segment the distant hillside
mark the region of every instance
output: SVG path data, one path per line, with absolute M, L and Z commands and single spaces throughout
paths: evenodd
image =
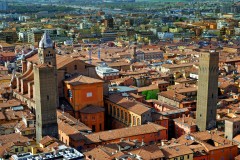
M 144 2 L 142 1 L 148 2 L 146 1 L 151 2 L 185 2 L 194 1 L 192 0 L 136 0 L 136 2 Z

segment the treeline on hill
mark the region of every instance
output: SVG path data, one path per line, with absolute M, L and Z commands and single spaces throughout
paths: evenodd
M 70 7 L 60 6 L 44 5 L 33 5 L 35 4 L 27 5 L 23 5 L 20 4 L 16 5 L 10 5 L 9 8 L 9 12 L 18 13 L 36 13 L 41 11 L 56 12 L 64 12 L 73 11 L 74 9 Z

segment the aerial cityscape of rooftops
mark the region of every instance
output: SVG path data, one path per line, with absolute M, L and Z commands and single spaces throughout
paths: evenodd
M 0 160 L 240 160 L 240 0 L 0 0 Z

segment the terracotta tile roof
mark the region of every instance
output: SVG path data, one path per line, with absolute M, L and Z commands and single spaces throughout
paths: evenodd
M 49 136 L 45 136 L 39 141 L 41 142 L 38 142 L 44 146 L 48 143 L 49 143 L 55 140 L 55 138 Z
M 0 66 L 0 72 L 1 70 L 8 71 L 8 68 L 4 67 L 5 66 Z
M 157 85 L 164 84 L 169 84 L 169 82 L 162 80 L 156 80 L 151 83 L 155 84 L 159 84 Z
M 240 143 L 240 134 L 236 135 L 233 139 L 233 141 L 234 141 L 238 143 Z
M 0 128 L 3 129 L 3 128 L 6 129 L 14 129 L 14 128 L 18 122 L 10 122 L 8 123 L 0 124 Z
M 143 98 L 143 96 L 138 94 L 133 93 L 129 93 L 130 96 L 134 98 Z
M 112 154 L 109 154 L 102 150 L 102 149 L 98 147 L 96 148 L 95 148 L 89 151 L 85 152 L 84 151 L 84 155 L 89 157 L 90 156 L 96 158 L 96 160 L 105 160 L 110 159 L 111 155 Z
M 1 75 L 0 73 L 0 80 L 11 80 L 12 76 L 13 75 L 7 74 L 9 75 Z
M 5 47 L 15 47 L 15 45 L 4 42 L 0 42 L 0 46 Z
M 196 119 L 194 119 L 191 117 L 184 117 L 180 118 L 174 119 L 175 122 L 190 126 L 196 126 Z
M 42 64 L 38 64 L 34 67 L 41 68 L 52 68 L 54 66 L 44 63 Z M 33 71 L 32 70 L 32 72 L 33 72 Z
M 159 94 L 159 95 L 176 101 L 181 101 L 185 99 L 187 97 L 181 94 L 176 93 L 174 90 L 167 90 L 169 91 L 164 91 L 160 93 Z
M 205 147 L 207 151 L 218 149 L 224 148 L 227 147 L 236 146 L 238 145 L 229 140 L 220 136 L 216 133 L 215 134 L 212 130 L 210 134 L 208 131 L 204 131 L 206 132 L 199 132 L 191 133 L 190 135 L 201 142 L 201 144 Z
M 11 133 L 13 134 L 4 135 L 0 135 L 0 142 L 1 144 L 5 144 L 11 142 L 26 142 L 33 141 L 27 137 L 23 136 L 19 133 Z
M 235 83 L 233 82 L 229 82 L 228 81 L 220 83 L 219 88 L 224 89 L 225 89 L 231 85 L 235 86 Z
M 155 133 L 162 130 L 166 130 L 166 128 L 156 124 L 152 123 L 147 123 L 149 124 L 146 124 L 138 126 L 124 128 L 112 130 L 100 132 L 95 133 L 87 135 L 85 135 L 86 137 L 86 144 L 98 143 L 99 142 L 105 141 L 109 141 L 117 139 L 125 138 L 138 135 L 142 135 L 146 134 Z
M 59 122 L 63 122 L 67 125 L 69 125 L 73 127 L 79 131 L 81 132 L 82 131 L 91 131 L 91 128 L 90 128 L 84 124 L 82 123 L 78 120 L 71 116 L 70 114 L 66 113 L 62 113 L 62 112 L 58 110 L 57 112 L 57 116 L 59 120 Z
M 35 127 L 27 127 L 23 121 L 20 121 L 17 125 L 16 123 L 15 129 L 18 129 L 21 133 L 23 131 L 27 131 L 34 130 L 35 132 Z
M 119 62 L 115 62 L 107 63 L 108 66 L 111 67 L 126 66 L 130 66 L 130 64 L 126 62 L 120 61 Z
M 1 56 L 4 57 L 15 57 L 16 56 L 15 52 L 0 52 L 0 58 Z
M 187 67 L 191 67 L 195 64 L 193 63 L 186 63 L 182 64 L 163 64 L 162 67 L 169 68 L 170 69 L 174 69 Z
M 122 77 L 124 78 L 119 78 L 112 80 L 109 81 L 112 83 L 123 83 L 123 82 L 133 78 L 129 77 Z
M 76 75 L 74 76 L 69 78 L 63 81 L 65 82 L 65 83 L 73 85 L 89 84 L 98 83 L 103 83 L 103 81 L 98 79 L 93 78 L 81 75 Z
M 75 141 L 85 139 L 85 137 L 81 134 L 79 130 L 73 126 L 70 125 L 61 121 L 59 121 L 58 124 L 58 129 L 67 135 L 74 140 L 77 140 Z
M 193 154 L 193 152 L 188 146 L 179 144 L 177 144 L 175 145 L 163 146 L 161 149 L 166 158 L 172 158 L 181 156 L 186 155 Z
M 75 61 L 79 62 L 80 64 L 81 62 L 84 63 L 83 61 L 77 58 L 74 58 L 70 56 L 60 55 L 57 54 L 56 57 L 56 63 L 57 69 L 62 69 L 67 65 Z M 39 59 L 37 54 L 36 54 L 32 56 L 28 58 L 27 57 L 27 61 L 31 62 L 35 64 L 38 64 L 38 61 Z
M 155 90 L 159 90 L 158 86 L 154 84 L 152 85 L 147 86 L 143 87 L 139 87 L 138 90 L 138 92 L 148 91 Z
M 1 146 L 0 147 L 0 157 L 4 157 L 7 153 L 9 153 L 10 150 L 13 145 L 14 147 L 14 143 L 12 142 L 10 142 L 5 144 Z
M 107 99 L 108 100 L 111 102 L 116 104 L 130 111 L 139 115 L 141 115 L 146 112 L 150 110 L 150 108 L 148 108 L 145 104 L 132 100 L 126 98 L 116 94 L 114 94 L 110 95 Z
M 85 107 L 79 111 L 82 113 L 91 114 L 92 113 L 96 113 L 103 112 L 106 110 L 102 107 L 94 106 L 92 105 L 88 105 L 90 106 Z
M 0 103 L 0 108 L 9 108 L 14 106 L 18 106 L 21 105 L 21 102 L 14 99 L 10 100 L 6 101 L 8 102 Z
M 141 156 L 141 158 L 146 160 L 155 159 L 163 158 L 165 157 L 163 153 L 157 145 L 148 145 L 150 146 L 146 146 L 142 147 L 129 151 L 130 153 L 135 154 Z

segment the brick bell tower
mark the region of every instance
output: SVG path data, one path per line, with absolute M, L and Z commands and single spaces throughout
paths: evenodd
M 56 110 L 58 106 L 58 99 L 57 80 L 56 59 L 56 55 L 55 46 L 50 37 L 47 33 L 44 33 L 40 42 L 39 43 L 38 55 L 39 59 L 38 65 L 34 65 L 34 89 L 36 109 L 36 139 L 38 143 L 43 137 L 48 135 L 53 137 L 58 138 L 58 130 Z

